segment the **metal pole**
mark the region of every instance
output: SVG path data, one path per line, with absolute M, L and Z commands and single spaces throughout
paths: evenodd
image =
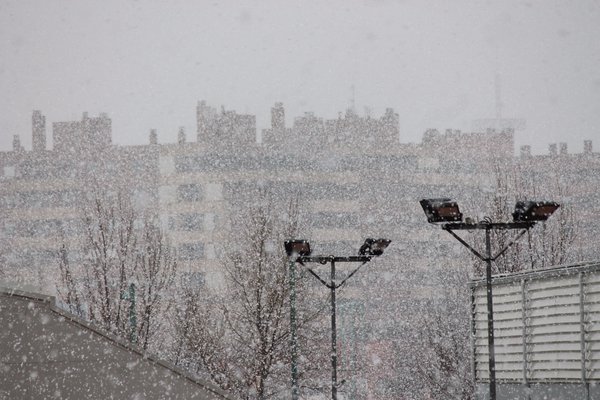
M 137 342 L 136 329 L 137 324 L 137 320 L 135 308 L 136 308 L 136 303 L 135 284 L 131 283 L 129 287 L 129 299 L 130 303 L 129 312 L 129 317 L 131 329 L 130 336 L 130 342 L 135 343 Z
M 331 280 L 330 284 L 331 298 L 331 330 L 332 328 L 331 337 L 332 340 L 331 345 L 331 352 L 332 374 L 331 390 L 332 394 L 332 400 L 337 400 L 337 357 L 336 334 L 336 295 L 335 272 L 335 261 L 333 257 L 331 259 Z
M 290 296 L 290 328 L 291 366 L 292 390 L 292 400 L 298 400 L 299 393 L 298 382 L 297 355 L 297 335 L 296 312 L 296 270 L 295 261 L 290 258 L 289 263 L 289 274 Z
M 490 228 L 485 228 L 486 236 L 486 252 L 487 256 L 486 261 L 486 277 L 487 299 L 488 339 L 489 365 L 489 384 L 490 400 L 496 400 L 496 388 L 495 365 L 494 335 L 493 314 L 492 280 L 492 262 L 491 247 Z

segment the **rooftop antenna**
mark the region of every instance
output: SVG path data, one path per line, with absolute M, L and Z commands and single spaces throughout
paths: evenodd
M 355 86 L 353 85 L 351 85 L 351 96 L 350 103 L 351 109 L 354 113 L 355 109 Z
M 498 72 L 495 75 L 495 102 L 496 114 L 496 118 L 499 122 L 502 118 L 502 107 L 503 107 L 501 95 L 501 76 Z

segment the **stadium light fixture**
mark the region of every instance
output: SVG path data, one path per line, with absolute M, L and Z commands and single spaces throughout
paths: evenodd
M 359 255 L 366 255 L 379 256 L 383 254 L 384 250 L 388 247 L 392 240 L 384 239 L 379 239 L 367 238 L 364 243 L 359 250 Z
M 286 240 L 284 243 L 285 250 L 288 257 L 290 257 L 294 254 L 298 256 L 309 256 L 311 253 L 310 243 L 306 240 L 297 240 Z
M 462 221 L 462 214 L 460 211 L 457 203 L 448 198 L 438 198 L 436 199 L 424 199 L 420 201 L 420 203 L 427 217 L 429 223 L 452 222 L 458 222 Z
M 515 206 L 515 210 L 512 215 L 515 222 L 526 221 L 546 221 L 560 206 L 558 203 L 545 201 L 518 201 Z

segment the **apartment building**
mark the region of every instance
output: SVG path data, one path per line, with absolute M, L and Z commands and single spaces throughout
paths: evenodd
M 197 139 L 191 142 L 180 129 L 176 143 L 158 143 L 156 131 L 150 131 L 148 144 L 133 146 L 112 145 L 110 117 L 103 114 L 96 118 L 84 114 L 81 121 L 53 123 L 53 149 L 47 149 L 45 116 L 38 110 L 32 115 L 32 151 L 25 151 L 16 136 L 12 151 L 0 152 L 0 261 L 4 280 L 33 279 L 52 287 L 50 278 L 56 270 L 56 255 L 63 237 L 76 237 L 80 233 L 80 208 L 97 192 L 129 191 L 136 207 L 154 213 L 166 229 L 178 254 L 182 278 L 198 285 L 218 285 L 222 276 L 222 253 L 238 223 L 237 210 L 260 199 L 259 192 L 266 192 L 281 204 L 297 198 L 304 216 L 302 237 L 310 239 L 315 253 L 353 255 L 366 237 L 385 237 L 394 240 L 389 250 L 340 292 L 340 337 L 349 354 L 341 358 L 350 369 L 365 359 L 368 346 L 379 348 L 394 341 L 403 322 L 395 318 L 401 300 L 409 298 L 416 302 L 431 296 L 435 289 L 427 286 L 427 274 L 457 258 L 470 262 L 463 249 L 449 236 L 427 224 L 417 200 L 428 197 L 450 197 L 460 201 L 466 215 L 481 216 L 480 202 L 496 189 L 497 169 L 507 166 L 541 184 L 553 178 L 563 180 L 565 193 L 528 189 L 523 192 L 534 199 L 543 196 L 572 204 L 577 214 L 579 233 L 595 239 L 578 241 L 578 257 L 597 257 L 598 205 L 592 204 L 600 189 L 600 154 L 592 152 L 592 142 L 586 142 L 584 154 L 568 154 L 566 146 L 548 155 L 531 155 L 526 148 L 515 158 L 513 130 L 467 133 L 454 130 L 426 130 L 420 143 L 401 143 L 399 139 L 399 116 L 390 108 L 380 117 L 360 116 L 351 109 L 331 121 L 309 113 L 294 119 L 288 128 L 284 106 L 277 102 L 271 111 L 271 127 L 256 135 L 256 117 L 210 106 L 202 101 L 197 104 Z M 361 398 L 367 377 L 356 372 L 355 398 Z

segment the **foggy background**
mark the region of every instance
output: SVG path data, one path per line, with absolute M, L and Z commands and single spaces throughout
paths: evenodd
M 150 128 L 158 129 L 158 142 L 175 142 L 179 125 L 195 136 L 195 107 L 198 99 L 257 116 L 257 130 L 269 127 L 271 106 L 277 101 L 285 103 L 287 124 L 307 110 L 329 119 L 353 105 L 361 116 L 367 106 L 375 117 L 391 106 L 400 116 L 400 142 L 419 142 L 426 128 L 471 130 L 474 119 L 501 117 L 525 119 L 526 129 L 515 134 L 515 145 L 531 144 L 533 153 L 545 153 L 550 142 L 569 142 L 569 152 L 581 152 L 584 139 L 597 139 L 600 117 L 600 2 L 594 0 L 566 1 L 375 1 L 342 0 L 293 2 L 289 1 L 55 1 L 1 0 L 0 13 L 0 150 L 11 150 L 12 136 L 18 133 L 25 148 L 31 148 L 31 111 L 40 108 L 49 122 L 80 120 L 83 110 L 94 116 L 106 111 L 113 122 L 113 143 L 125 144 L 147 143 Z M 498 108 L 497 87 L 502 102 Z

